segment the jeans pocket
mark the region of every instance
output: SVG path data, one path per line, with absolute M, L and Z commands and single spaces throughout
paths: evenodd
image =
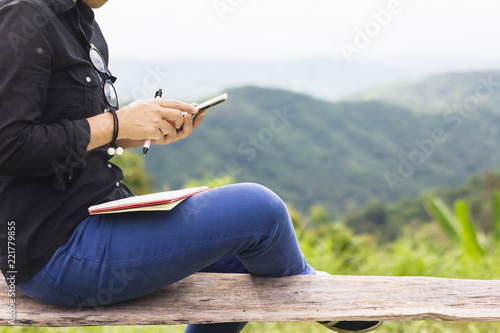
M 67 290 L 59 285 L 48 275 L 43 267 L 40 271 L 27 282 L 17 286 L 16 288 L 28 296 L 42 302 L 54 305 L 72 307 L 82 307 L 81 298 L 77 295 Z

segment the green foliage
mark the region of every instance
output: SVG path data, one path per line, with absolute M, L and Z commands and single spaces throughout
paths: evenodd
M 203 186 L 207 186 L 212 189 L 218 187 L 235 183 L 235 178 L 229 175 L 225 175 L 217 178 L 204 177 L 202 180 L 191 180 L 186 183 L 183 187 L 184 188 L 196 187 Z
M 441 199 L 437 198 L 435 199 L 430 199 L 424 204 L 430 216 L 434 218 L 441 226 L 445 231 L 452 241 L 459 242 L 460 240 L 460 235 L 462 234 L 461 227 L 457 219 L 448 208 L 444 202 Z
M 331 217 L 327 211 L 323 206 L 319 205 L 312 205 L 309 212 L 310 218 L 310 223 L 317 226 L 319 225 L 323 225 L 327 224 L 331 221 Z
M 123 170 L 124 176 L 124 181 L 131 190 L 137 195 L 147 194 L 153 192 L 151 185 L 153 176 L 146 170 L 143 157 L 134 151 L 128 150 L 121 155 L 115 155 L 111 161 L 113 163 L 119 166 Z
M 322 271 L 326 271 L 332 274 L 346 274 L 347 271 L 354 272 L 363 266 L 368 251 L 373 244 L 368 237 L 354 237 L 353 232 L 340 223 L 331 223 L 315 227 L 310 225 L 307 229 L 298 233 L 299 243 L 308 263 L 317 269 Z
M 287 208 L 295 230 L 304 230 L 307 226 L 307 222 L 306 220 L 299 211 L 294 208 L 292 204 L 287 204 Z
M 377 233 L 377 230 L 385 230 L 387 233 L 389 228 L 388 223 L 388 210 L 387 206 L 383 204 L 376 199 L 372 199 L 368 205 L 364 209 L 359 212 L 357 210 L 353 211 L 348 211 L 345 218 L 349 226 L 358 232 L 363 233 Z
M 494 194 L 500 186 L 500 171 L 492 171 L 473 176 L 462 186 L 425 192 L 422 196 L 414 198 L 407 198 L 391 204 L 381 203 L 373 198 L 370 204 L 361 209 L 355 206 L 350 208 L 344 216 L 345 223 L 357 232 L 366 232 L 379 235 L 382 241 L 392 241 L 400 234 L 405 226 L 411 226 L 416 228 L 430 222 L 429 213 L 425 211 L 433 208 L 428 206 L 430 202 L 429 198 L 441 198 L 432 201 L 441 206 L 452 206 L 458 200 L 463 200 L 468 203 L 470 217 L 482 231 L 495 235 L 494 230 L 500 230 L 500 223 L 496 223 L 495 211 L 500 203 L 495 204 Z M 449 226 L 442 225 L 451 241 L 459 241 L 459 230 L 448 230 Z M 383 218 L 380 218 L 381 214 L 374 214 L 378 211 L 383 213 Z M 447 223 L 440 219 L 435 219 L 440 223 Z M 450 211 L 448 216 L 454 214 Z
M 463 253 L 471 258 L 478 259 L 484 256 L 485 252 L 483 248 L 479 243 L 475 226 L 470 222 L 467 208 L 465 202 L 462 200 L 458 200 L 455 204 L 455 216 L 447 207 L 442 200 L 436 199 L 429 199 L 425 205 L 429 213 L 435 220 L 439 222 L 448 235 L 455 243 L 460 245 Z
M 387 322 L 375 332 L 384 333 L 420 333 L 424 332 L 429 333 L 467 333 L 474 332 L 481 333 L 485 332 L 492 333 L 500 333 L 500 326 L 496 323 L 472 323 L 444 322 L 416 321 L 411 323 L 403 322 Z M 128 327 L 124 326 L 100 327 L 53 328 L 17 327 L 0 327 L 0 333 L 183 333 L 185 325 L 177 326 L 134 326 Z M 241 333 L 274 333 L 279 332 L 288 333 L 292 332 L 309 333 L 324 333 L 331 332 L 315 322 L 262 322 L 260 323 L 249 323 Z
M 475 228 L 472 224 L 469 219 L 466 205 L 464 201 L 458 201 L 455 206 L 455 213 L 457 218 L 460 223 L 461 227 L 461 237 L 465 253 L 477 259 L 483 255 L 484 255 L 484 251 L 479 243 L 477 238 L 477 234 Z
M 492 206 L 493 213 L 494 229 L 494 237 L 497 244 L 500 245 L 500 194 L 499 192 L 495 192 L 493 199 Z

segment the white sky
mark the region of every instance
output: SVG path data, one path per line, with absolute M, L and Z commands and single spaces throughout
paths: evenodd
M 382 59 L 440 58 L 453 60 L 470 58 L 477 62 L 488 61 L 499 64 L 496 59 L 500 59 L 500 2 L 496 0 L 340 0 L 147 0 L 140 1 L 123 0 L 110 0 L 104 7 L 96 10 L 96 17 L 108 41 L 112 58 L 150 60 L 157 59 L 168 60 L 192 58 L 201 59 L 249 59 L 262 60 L 299 58 L 320 56 L 343 57 L 340 46 L 344 42 L 355 47 L 356 29 L 373 28 L 368 45 L 359 48 L 359 52 L 350 58 L 354 63 Z M 375 23 L 374 12 L 386 11 L 392 5 L 396 9 L 385 26 Z M 229 10 L 222 13 L 214 9 L 217 3 Z

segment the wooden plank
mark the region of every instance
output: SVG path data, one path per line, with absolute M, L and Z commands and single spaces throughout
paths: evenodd
M 408 321 L 417 320 L 478 321 L 500 321 L 500 281 L 482 280 L 467 280 L 421 277 L 328 276 L 297 276 L 277 278 L 260 277 L 244 274 L 232 274 L 198 273 L 162 290 L 135 300 L 109 306 L 94 308 L 74 309 L 47 305 L 30 299 L 20 293 L 16 293 L 16 324 L 34 326 L 141 325 L 148 325 L 251 321 L 291 321 L 358 320 Z M 3 281 L 0 286 L 0 324 L 5 325 L 8 319 L 7 306 L 10 299 L 7 295 L 7 287 Z

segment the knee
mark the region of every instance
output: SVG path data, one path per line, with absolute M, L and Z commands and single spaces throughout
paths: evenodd
M 244 183 L 240 185 L 245 187 L 245 194 L 251 202 L 253 207 L 258 211 L 260 216 L 269 223 L 271 221 L 275 223 L 289 223 L 289 216 L 287 208 L 284 202 L 278 195 L 268 188 L 262 185 L 254 183 Z

